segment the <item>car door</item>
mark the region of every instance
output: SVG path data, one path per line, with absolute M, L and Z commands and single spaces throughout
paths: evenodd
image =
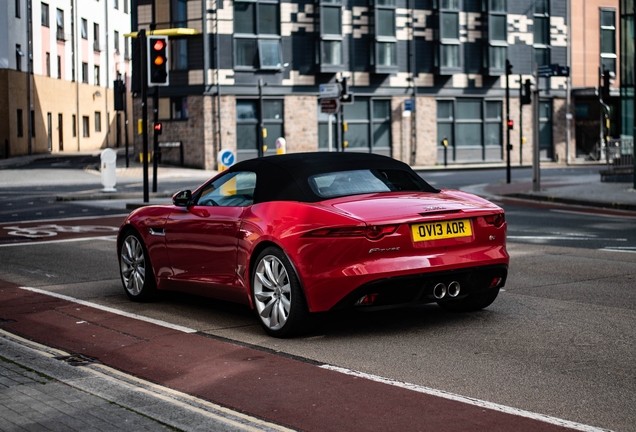
M 169 258 L 173 272 L 172 280 L 180 280 L 225 285 L 231 284 L 236 277 L 237 251 L 239 229 L 245 209 L 252 205 L 256 176 L 254 172 L 231 172 L 207 184 L 193 198 L 193 205 L 186 207 L 178 207 L 172 212 L 167 221 L 165 234 Z

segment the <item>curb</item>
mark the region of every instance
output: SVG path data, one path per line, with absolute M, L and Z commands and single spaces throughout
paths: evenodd
M 603 208 L 619 210 L 636 211 L 636 204 L 623 203 L 619 202 L 605 202 L 582 200 L 570 198 L 566 198 L 547 195 L 538 195 L 523 193 L 512 193 L 510 194 L 504 194 L 498 195 L 502 197 L 515 198 L 535 201 L 559 203 L 564 204 L 575 205 L 598 208 Z

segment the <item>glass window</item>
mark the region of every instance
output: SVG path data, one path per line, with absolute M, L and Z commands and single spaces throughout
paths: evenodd
M 440 30 L 442 39 L 459 39 L 459 17 L 458 13 L 452 12 L 442 12 L 440 20 L 441 29 Z
M 283 100 L 262 100 L 263 108 L 263 119 L 268 120 L 283 120 Z
M 615 11 L 606 9 L 601 9 L 601 27 L 615 27 Z
M 101 132 L 101 112 L 95 112 L 95 132 Z
M 83 18 L 81 20 L 81 36 L 83 39 L 87 39 L 87 20 Z
M 507 29 L 507 15 L 490 15 L 490 39 L 498 41 L 506 41 Z
M 255 65 L 256 49 L 256 40 L 252 39 L 235 39 L 235 66 L 247 66 L 252 67 Z
M 322 40 L 322 46 L 321 63 L 327 65 L 342 65 L 342 42 L 339 40 Z
M 448 68 L 460 68 L 460 45 L 441 45 L 440 49 L 441 55 L 441 66 Z
M 100 67 L 97 65 L 95 65 L 94 68 L 94 85 L 100 85 Z
M 241 2 L 234 2 L 234 29 L 235 33 L 256 34 L 256 28 L 254 18 L 255 3 Z
M 341 36 L 342 32 L 341 9 L 340 7 L 322 7 L 322 31 L 324 35 L 336 35 Z
M 376 36 L 384 36 L 395 37 L 395 9 L 377 9 L 376 21 Z
M 543 65 L 550 64 L 550 52 L 548 48 L 541 48 L 535 47 L 535 60 L 538 65 Z
M 259 8 L 258 33 L 261 34 L 277 35 L 279 33 L 278 29 L 278 25 L 280 21 L 278 15 L 279 8 L 277 4 L 259 4 Z
M 176 2 L 175 25 L 177 27 L 187 27 L 187 0 L 179 0 Z
M 51 26 L 50 25 L 49 12 L 49 5 L 46 3 L 41 3 L 41 25 L 47 27 Z
M 282 68 L 282 57 L 280 44 L 280 40 L 267 40 L 262 39 L 258 40 L 259 52 L 260 68 Z
M 495 46 L 489 46 L 489 67 L 496 69 L 505 69 L 505 63 L 507 56 L 507 47 Z
M 82 119 L 82 124 L 83 130 L 82 128 L 83 136 L 84 137 L 89 137 L 89 117 L 87 116 L 83 116 Z
M 453 120 L 453 101 L 437 101 L 437 119 Z
M 119 39 L 119 33 L 118 31 L 114 31 L 114 46 L 116 53 L 119 53 L 120 44 Z
M 256 183 L 256 174 L 253 172 L 244 171 L 230 173 L 210 183 L 203 188 L 201 193 L 196 202 L 197 206 L 222 206 L 243 207 L 252 205 Z
M 237 115 L 237 120 L 257 120 L 256 101 L 237 101 L 236 109 Z
M 486 101 L 486 119 L 491 120 L 493 119 L 501 121 L 502 103 L 498 101 Z
M 171 56 L 172 58 L 173 68 L 177 70 L 184 70 L 188 69 L 188 41 L 184 38 L 176 39 L 172 41 L 173 52 Z
M 347 120 L 369 120 L 369 107 L 368 100 L 360 100 L 356 99 L 353 104 L 344 105 L 344 115 Z
M 482 144 L 481 135 L 481 124 L 469 123 L 458 123 L 456 126 L 456 146 L 479 146 Z
M 455 10 L 459 10 L 460 6 L 459 3 L 460 0 L 440 0 L 440 7 L 443 9 Z
M 538 17 L 534 16 L 534 43 L 538 44 L 549 45 L 549 18 L 545 17 Z
M 398 191 L 430 191 L 430 187 L 418 176 L 412 174 L 411 172 L 391 169 L 391 170 L 374 169 L 370 170 L 356 170 L 325 173 L 312 176 L 308 179 L 310 187 L 319 196 L 325 198 L 330 198 L 340 196 L 349 196 L 359 194 Z
M 481 100 L 458 100 L 456 105 L 457 115 L 457 120 L 466 120 L 481 119 Z
M 386 100 L 373 100 L 373 120 L 390 120 L 391 116 L 390 101 Z
M 17 109 L 17 136 L 22 138 L 23 134 L 23 112 L 21 109 Z
M 88 83 L 88 63 L 84 62 L 82 64 L 82 82 L 84 83 Z
M 614 54 L 616 51 L 615 34 L 615 30 L 602 29 L 601 32 L 601 53 L 609 53 Z
M 59 9 L 57 9 L 56 14 L 57 12 L 56 21 L 57 26 L 56 31 L 56 36 L 57 40 L 64 40 L 64 14 L 63 10 Z
M 535 10 L 535 14 L 544 14 L 548 15 L 549 13 L 549 0 L 535 0 L 534 2 Z
M 507 9 L 506 0 L 490 0 L 489 7 L 490 5 L 490 11 L 493 12 L 507 12 Z
M 377 55 L 377 66 L 393 66 L 397 65 L 397 57 L 396 42 L 378 42 L 377 45 L 378 52 Z

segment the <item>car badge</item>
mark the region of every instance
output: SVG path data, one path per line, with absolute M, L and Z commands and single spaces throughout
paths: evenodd
M 424 207 L 424 211 L 430 211 L 441 210 L 445 210 L 445 207 L 435 206 Z

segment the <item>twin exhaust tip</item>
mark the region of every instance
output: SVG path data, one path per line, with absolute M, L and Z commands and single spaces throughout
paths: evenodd
M 461 287 L 458 281 L 453 281 L 448 284 L 448 286 L 441 282 L 436 284 L 433 289 L 433 296 L 438 300 L 442 299 L 448 295 L 449 297 L 453 298 L 457 297 L 460 293 Z

